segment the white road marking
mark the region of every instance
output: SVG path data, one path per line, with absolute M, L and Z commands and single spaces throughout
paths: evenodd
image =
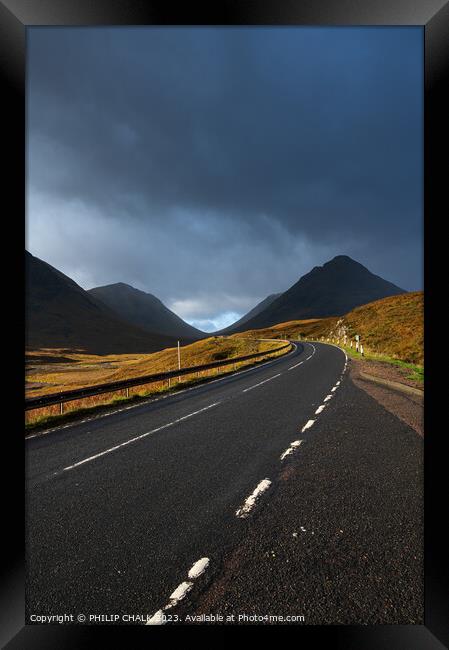
M 280 460 L 285 460 L 283 459 L 292 453 L 293 453 L 296 448 L 300 446 L 303 441 L 304 440 L 296 440 L 291 443 L 289 448 L 285 451 L 283 453 L 280 457 Z
M 147 620 L 146 625 L 160 625 L 164 624 L 164 611 L 162 610 L 158 610 L 151 618 Z
M 103 451 L 64 468 L 54 473 L 54 475 L 58 474 L 62 471 L 67 471 L 75 468 L 81 465 L 96 459 L 102 456 L 142 439 L 159 431 L 172 426 L 193 416 L 203 412 L 220 404 L 222 402 L 217 402 L 201 409 L 159 427 L 114 446 Z
M 170 602 L 169 604 L 171 608 L 172 607 L 182 600 L 191 589 L 194 583 L 190 582 L 184 581 L 173 591 L 169 598 Z
M 203 574 L 210 561 L 206 556 L 195 562 L 187 574 L 191 581 L 183 581 L 172 593 L 169 598 L 169 602 L 161 609 L 156 612 L 152 617 L 147 620 L 146 625 L 162 625 L 165 623 L 164 616 L 164 611 L 165 611 L 174 607 L 182 600 L 193 587 L 193 581 Z
M 243 518 L 247 517 L 250 512 L 256 503 L 256 502 L 260 495 L 270 487 L 271 483 L 270 479 L 263 479 L 258 485 L 251 495 L 246 499 L 243 505 L 236 512 L 236 517 Z
M 337 380 L 336 386 L 339 386 L 341 382 L 340 379 L 338 382 Z
M 315 415 L 317 415 L 321 413 L 324 409 L 326 406 L 326 404 L 323 404 L 319 406 L 315 412 Z
M 279 377 L 283 373 L 278 373 L 280 374 L 275 375 L 256 384 L 242 391 L 244 393 L 249 391 L 268 382 L 275 378 Z
M 294 365 L 287 369 L 290 370 L 291 370 L 303 364 L 305 362 L 303 361 L 300 362 Z
M 330 400 L 333 396 L 334 395 L 331 394 L 327 395 L 325 399 L 322 401 L 326 402 Z
M 309 420 L 303 427 L 301 431 L 302 432 L 303 432 L 311 427 L 312 427 L 315 422 L 315 420 Z
M 334 386 L 331 390 L 331 392 L 335 392 L 337 390 L 338 386 Z
M 209 564 L 209 558 L 205 557 L 199 560 L 193 565 L 188 574 L 188 578 L 195 579 L 201 575 L 205 570 Z

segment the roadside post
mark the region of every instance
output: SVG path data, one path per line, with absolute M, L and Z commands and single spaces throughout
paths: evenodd
M 361 344 L 360 348 L 360 352 L 363 357 L 364 355 L 363 344 Z
M 179 339 L 177 343 L 178 355 L 178 368 L 179 370 L 181 369 L 181 365 L 180 348 L 180 342 Z M 180 376 L 179 378 L 178 376 L 178 382 L 182 381 L 181 380 Z
M 359 343 L 360 337 L 357 333 L 357 335 L 355 335 L 356 345 L 356 351 L 359 352 Z

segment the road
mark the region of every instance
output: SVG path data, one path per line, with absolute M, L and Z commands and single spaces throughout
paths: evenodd
M 203 592 L 203 613 L 208 602 L 231 612 L 230 600 L 221 603 L 215 584 L 222 583 L 235 549 L 242 549 L 241 572 L 246 584 L 235 590 L 233 607 L 266 608 L 272 575 L 259 574 L 266 583 L 261 590 L 256 555 L 264 539 L 275 539 L 281 523 L 273 517 L 272 505 L 297 527 L 296 499 L 305 487 L 309 491 L 301 517 L 303 522 L 321 517 L 323 521 L 352 518 L 354 554 L 362 543 L 368 563 L 352 563 L 353 580 L 361 582 L 382 557 L 391 572 L 392 595 L 396 619 L 419 619 L 421 615 L 420 545 L 422 541 L 422 441 L 407 427 L 351 383 L 345 354 L 335 346 L 304 342 L 286 356 L 250 370 L 227 377 L 161 399 L 26 439 L 27 485 L 27 621 L 32 615 L 45 616 L 66 613 L 108 617 L 90 622 L 125 622 L 110 616 L 130 616 L 133 624 L 150 615 L 152 623 L 160 623 L 162 610 L 175 621 L 175 612 L 194 610 Z M 297 569 L 289 573 L 290 584 L 272 589 L 278 611 L 299 611 L 292 598 L 296 580 L 306 578 Z M 320 495 L 320 481 L 327 492 L 326 476 L 336 475 L 354 480 L 337 487 L 332 504 Z M 375 521 L 374 509 L 383 511 L 387 529 L 374 534 L 362 521 Z M 373 608 L 365 594 L 348 620 L 362 620 Z M 319 561 L 324 547 L 309 543 L 306 564 L 309 571 Z M 340 621 L 337 605 L 321 609 L 322 622 Z M 301 475 L 294 475 L 304 458 L 309 458 L 307 486 L 301 486 Z M 343 450 L 331 463 L 332 446 Z M 310 481 L 314 474 L 318 478 L 310 499 Z M 391 621 L 380 610 L 376 620 Z M 233 587 L 228 581 L 223 589 L 231 594 Z M 309 595 L 314 603 L 318 595 L 311 588 Z M 358 431 L 357 418 L 365 424 Z M 340 581 L 340 589 L 352 589 Z M 290 472 L 296 481 L 287 481 Z M 409 602 L 402 612 L 404 598 Z

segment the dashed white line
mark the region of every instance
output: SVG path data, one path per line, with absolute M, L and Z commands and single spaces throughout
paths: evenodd
M 295 449 L 301 445 L 303 441 L 304 440 L 297 440 L 290 443 L 290 447 L 287 448 L 280 457 L 281 462 L 286 457 L 295 451 Z
M 246 499 L 244 503 L 236 512 L 236 517 L 243 518 L 247 517 L 250 512 L 256 503 L 257 500 L 263 492 L 265 492 L 270 486 L 272 482 L 268 479 L 263 479 L 258 485 L 251 495 Z
M 205 570 L 209 564 L 209 558 L 205 557 L 197 561 L 188 572 L 188 577 L 191 579 L 195 579 L 204 573 Z
M 334 395 L 331 394 L 327 395 L 325 399 L 322 401 L 326 402 L 330 400 L 333 396 Z
M 300 362 L 288 368 L 288 370 L 291 370 L 303 364 L 305 362 L 303 361 Z
M 124 442 L 107 449 L 99 453 L 79 461 L 56 472 L 53 474 L 58 474 L 62 471 L 69 471 L 81 465 L 94 460 L 98 458 L 144 438 L 166 428 L 167 428 L 216 406 L 222 402 L 217 402 L 177 419 L 171 422 L 156 428 L 150 431 L 130 439 Z
M 303 432 L 311 427 L 312 427 L 315 422 L 314 418 L 313 420 L 311 419 L 312 420 L 308 420 L 308 421 L 303 427 L 301 431 L 302 432 Z
M 279 377 L 283 373 L 278 373 L 278 374 L 268 378 L 250 387 L 243 390 L 242 392 L 244 393 L 249 391 L 268 382 L 275 378 Z
M 169 606 L 172 607 L 182 600 L 191 589 L 193 585 L 193 582 L 183 581 L 173 592 L 169 598 L 170 601 Z
M 174 607 L 182 600 L 193 587 L 193 581 L 203 574 L 209 563 L 209 558 L 203 557 L 195 563 L 189 571 L 188 574 L 190 581 L 183 581 L 172 593 L 169 598 L 169 601 L 166 605 L 147 620 L 146 625 L 163 625 L 165 622 L 165 618 L 164 611 L 165 611 Z
M 323 404 L 319 406 L 315 412 L 315 415 L 317 415 L 321 413 L 324 409 L 326 406 L 326 404 Z

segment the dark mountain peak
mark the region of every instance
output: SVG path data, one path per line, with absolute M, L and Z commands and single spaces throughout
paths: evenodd
M 93 295 L 83 289 L 70 278 L 55 268 L 26 251 L 25 259 L 26 267 L 26 340 L 28 348 L 59 348 L 82 349 L 95 354 L 150 352 L 174 345 L 175 339 L 166 335 L 151 333 L 126 322 Z
M 308 273 L 304 275 L 286 291 L 267 304 L 261 304 L 261 309 L 249 314 L 227 329 L 231 331 L 262 328 L 286 321 L 344 315 L 356 307 L 389 296 L 405 293 L 404 290 L 372 273 L 364 266 L 347 255 L 338 255 L 321 266 L 316 266 Z
M 119 293 L 123 295 L 132 295 L 146 297 L 155 301 L 161 302 L 157 297 L 152 294 L 136 288 L 126 283 L 118 282 L 90 289 L 89 291 L 96 292 L 100 291 L 104 293 L 115 294 Z
M 340 262 L 358 263 L 350 257 L 346 255 L 337 255 L 325 264 L 325 265 L 329 265 L 335 262 L 341 263 Z
M 350 268 L 355 268 L 368 270 L 362 264 L 350 257 L 346 255 L 338 255 L 333 258 L 329 261 L 324 264 L 322 268 L 326 268 L 326 269 L 338 267 L 341 268 L 345 267 Z
M 188 324 L 164 305 L 160 299 L 153 295 L 124 283 L 121 282 L 88 290 L 90 294 L 114 311 L 124 320 L 145 330 L 171 336 L 185 340 L 197 340 L 203 337 L 204 333 Z

